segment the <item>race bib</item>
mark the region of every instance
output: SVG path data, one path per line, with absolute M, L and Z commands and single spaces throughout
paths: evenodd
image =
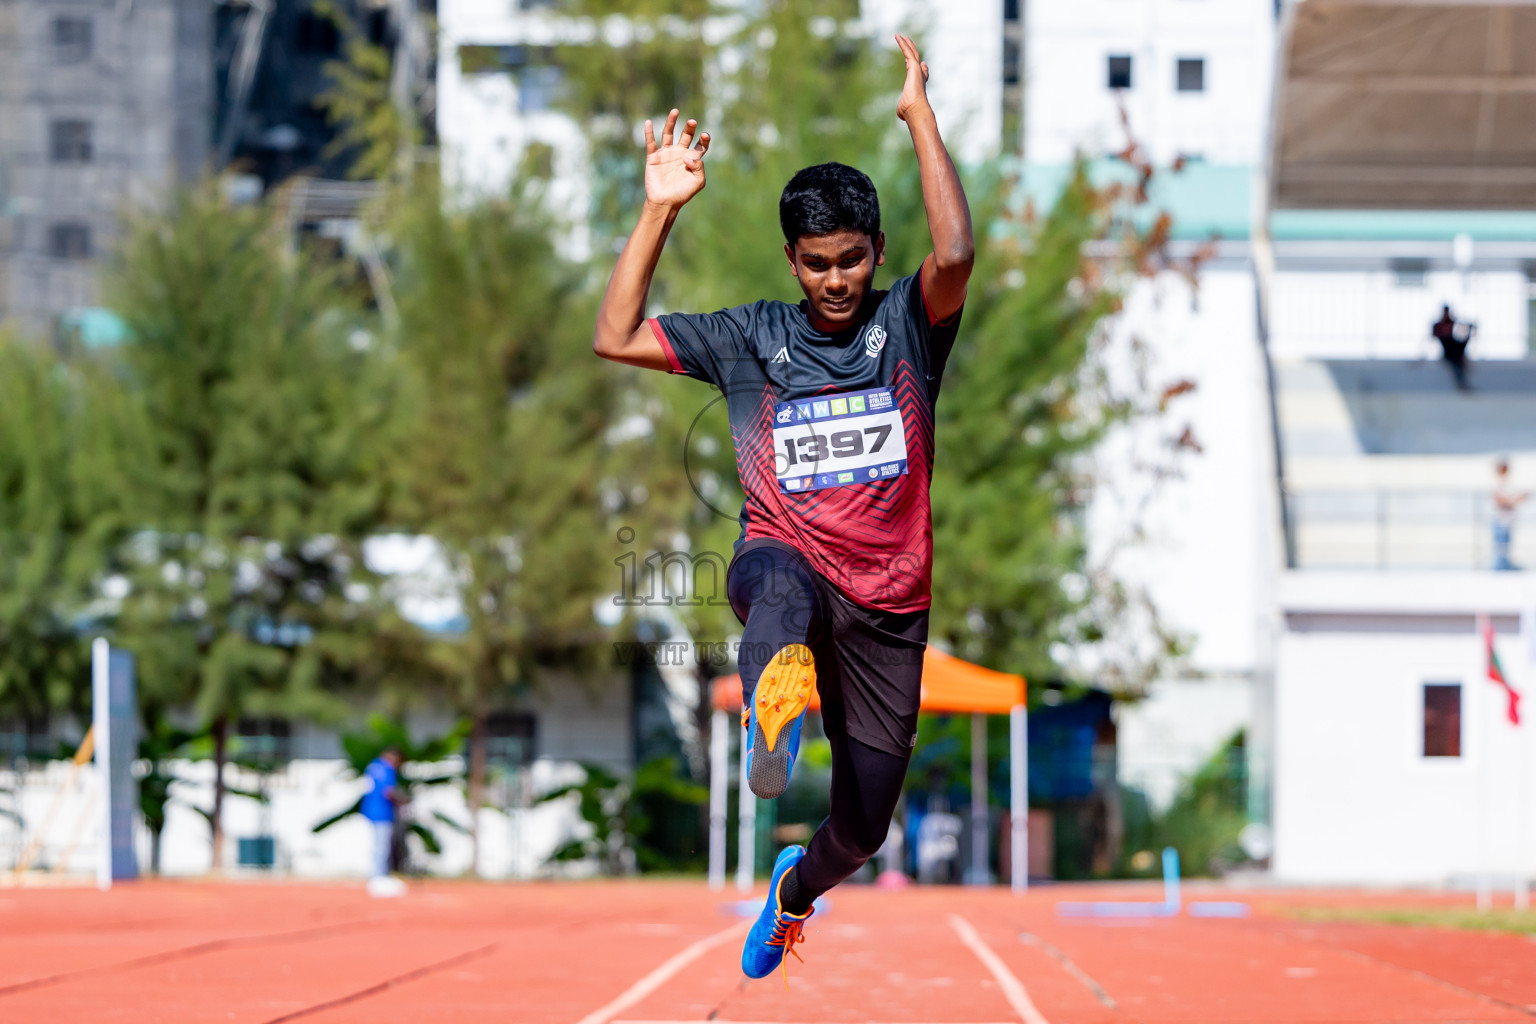
M 782 493 L 796 493 L 898 477 L 907 473 L 907 450 L 902 419 L 889 387 L 780 403 L 775 408 L 773 436 L 776 474 Z

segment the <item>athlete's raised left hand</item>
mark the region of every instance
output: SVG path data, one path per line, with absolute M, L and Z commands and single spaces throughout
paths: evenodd
M 926 110 L 931 113 L 931 109 L 926 92 L 926 85 L 929 75 L 928 66 L 921 58 L 915 43 L 908 37 L 897 33 L 895 38 L 905 58 L 906 68 L 906 77 L 902 92 L 898 100 L 896 112 L 899 119 L 907 122 L 909 113 Z
M 691 118 L 684 123 L 681 135 L 674 144 L 674 132 L 677 126 L 679 111 L 674 108 L 668 114 L 659 143 L 651 120 L 645 120 L 644 131 L 647 153 L 644 178 L 646 201 L 674 210 L 679 209 L 705 187 L 704 156 L 709 146 L 711 136 L 706 132 L 698 133 L 696 148 L 694 144 L 698 123 Z

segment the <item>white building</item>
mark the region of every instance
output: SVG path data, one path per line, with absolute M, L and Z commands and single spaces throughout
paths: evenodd
M 1075 153 L 1094 158 L 1095 174 L 1125 173 L 1104 157 L 1126 146 L 1121 110 L 1144 154 L 1158 167 L 1193 157 L 1183 174 L 1155 177 L 1151 204 L 1174 215 L 1174 254 L 1207 237 L 1221 239 L 1194 295 L 1172 274 L 1136 289 L 1118 326 L 1152 343 L 1156 384 L 1188 375 L 1199 388 L 1172 408 L 1204 450 L 1145 507 L 1124 468 L 1157 444 L 1167 424 L 1113 438 L 1100 453 L 1107 482 L 1090 519 L 1099 550 L 1139 525 L 1149 542 L 1118 565 L 1195 644 L 1188 678 L 1164 679 L 1120 717 L 1121 777 L 1160 804 L 1234 727 L 1249 728 L 1251 816 L 1273 824 L 1273 871 L 1286 880 L 1441 882 L 1486 871 L 1536 875 L 1536 776 L 1528 730 L 1509 728 L 1475 623 L 1491 615 L 1503 667 L 1518 689 L 1536 679 L 1528 622 L 1536 592 L 1531 572 L 1490 572 L 1493 462 L 1509 454 L 1513 491 L 1536 489 L 1536 364 L 1530 363 L 1536 252 L 1536 182 L 1529 170 L 1536 107 L 1517 83 L 1532 58 L 1502 43 L 1533 25 L 1530 5 L 1505 3 L 1435 8 L 1306 0 L 1277 12 L 1268 1 L 1212 6 L 1185 0 L 1065 0 L 1028 4 L 1024 75 L 1026 184 L 1044 202 L 1056 191 Z M 1444 304 L 1476 326 L 1470 392 L 1458 392 L 1428 329 Z M 1513 562 L 1536 567 L 1536 508 L 1526 505 L 1515 520 Z
M 547 4 L 496 0 L 442 0 L 439 6 L 437 125 L 448 178 L 462 188 L 493 192 L 505 188 L 532 145 L 548 147 L 558 200 L 579 224 L 588 198 L 586 153 L 581 126 L 553 108 L 562 75 L 552 62 L 551 49 L 561 43 L 623 44 L 634 30 L 622 19 L 594 20 L 561 16 Z M 921 31 L 931 72 L 931 97 L 942 126 L 955 140 L 960 158 L 974 162 L 999 153 L 1003 133 L 1005 74 L 1004 37 L 1017 29 L 1005 25 L 1004 0 L 899 0 L 863 4 L 862 26 L 873 38 L 888 39 L 896 30 Z M 700 28 L 708 40 L 725 40 L 741 19 L 723 16 Z M 711 96 L 696 97 L 684 116 L 708 117 Z
M 1189 379 L 1196 389 L 1172 403 L 1167 416 L 1113 436 L 1098 452 L 1100 486 L 1089 519 L 1091 564 L 1106 565 L 1110 552 L 1139 530 L 1142 540 L 1112 557 L 1115 576 L 1146 592 L 1169 628 L 1193 642 L 1191 656 L 1176 676 L 1156 680 L 1145 701 L 1119 707 L 1118 752 L 1121 782 L 1145 791 L 1155 810 L 1168 806 L 1181 783 L 1239 729 L 1260 720 L 1253 682 L 1263 675 L 1273 491 L 1265 376 L 1250 231 L 1261 174 L 1275 27 L 1273 3 L 1255 0 L 1213 5 L 1182 0 L 1047 0 L 1026 5 L 1023 136 L 1025 186 L 1040 207 L 1051 201 L 1081 154 L 1098 180 L 1125 178 L 1129 167 L 1112 157 L 1133 141 L 1156 169 L 1149 207 L 1173 216 L 1172 256 L 1182 260 L 1214 240 L 1214 257 L 1202 266 L 1194 291 L 1180 273 L 1170 272 L 1134 287 L 1116 329 L 1151 346 L 1150 386 L 1160 388 Z M 1150 491 L 1144 465 L 1170 462 L 1168 442 L 1183 435 L 1187 443 L 1174 464 L 1179 472 Z M 1187 166 L 1176 174 L 1170 168 L 1181 157 Z
M 1491 681 L 1478 619 L 1490 618 L 1498 657 L 1512 685 L 1529 694 L 1536 674 L 1532 636 L 1536 573 L 1491 571 L 1494 461 L 1509 456 L 1513 491 L 1536 486 L 1536 365 L 1531 360 L 1532 267 L 1536 267 L 1536 180 L 1529 172 L 1536 98 L 1511 84 L 1532 71 L 1532 56 L 1508 42 L 1536 27 L 1536 10 L 1527 4 L 1489 3 L 1431 8 L 1310 0 L 1286 10 L 1278 65 L 1263 269 L 1284 511 L 1285 569 L 1278 579 L 1274 690 L 1274 869 L 1283 878 L 1308 881 L 1445 882 L 1490 872 L 1504 878 L 1536 876 L 1536 769 L 1531 722 L 1510 726 L 1501 689 Z M 1471 349 L 1470 391 L 1458 390 L 1427 331 L 1444 303 L 1478 327 Z M 1527 504 L 1513 523 L 1513 563 L 1536 568 L 1536 516 Z

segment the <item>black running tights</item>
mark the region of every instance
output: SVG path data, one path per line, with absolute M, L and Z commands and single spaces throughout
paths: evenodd
M 875 854 L 884 843 L 903 784 L 910 755 L 890 754 L 846 735 L 844 731 L 827 728 L 832 756 L 831 811 L 810 840 L 807 854 L 795 869 L 801 902 L 807 903 L 853 874 Z M 807 644 L 815 655 L 824 701 L 831 658 L 822 608 L 808 567 L 790 553 L 768 545 L 744 553 L 733 565 L 727 583 L 728 599 L 745 624 L 738 660 L 742 678 L 744 707 L 749 705 L 757 681 L 770 658 L 783 647 L 795 643 Z

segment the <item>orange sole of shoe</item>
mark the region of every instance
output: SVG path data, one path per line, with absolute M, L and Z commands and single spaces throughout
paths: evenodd
M 792 644 L 780 650 L 765 667 L 754 691 L 754 702 L 758 722 L 763 732 L 768 751 L 772 752 L 782 729 L 805 711 L 815 690 L 816 674 L 813 656 L 806 645 Z

